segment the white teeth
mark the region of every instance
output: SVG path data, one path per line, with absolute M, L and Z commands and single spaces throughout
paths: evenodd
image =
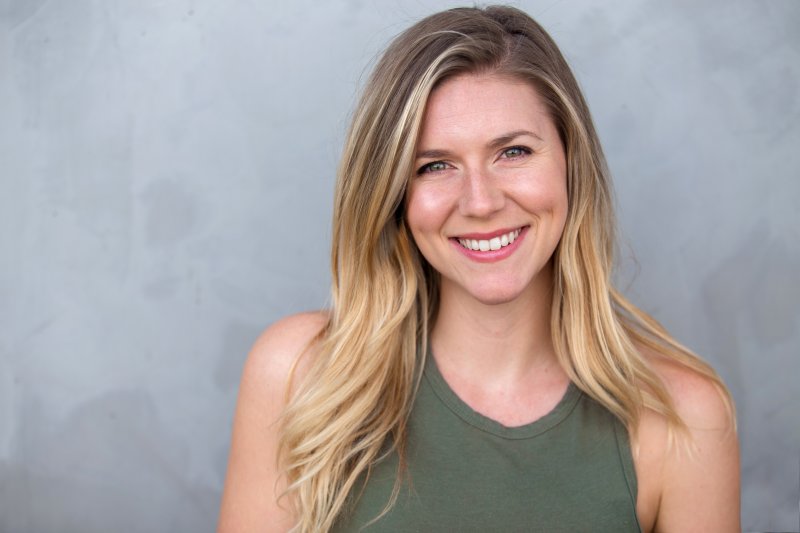
M 520 234 L 521 229 L 517 229 L 506 234 L 487 240 L 463 239 L 458 239 L 459 243 L 466 248 L 475 251 L 494 251 L 513 243 Z

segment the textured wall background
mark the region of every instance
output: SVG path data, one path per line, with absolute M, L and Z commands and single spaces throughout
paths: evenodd
M 341 141 L 365 67 L 390 37 L 421 16 L 457 3 L 434 0 L 293 2 L 190 0 L 0 0 L 0 532 L 213 531 L 221 489 L 239 372 L 249 346 L 266 324 L 287 313 L 326 305 L 331 186 Z M 622 233 L 639 262 L 625 259 L 620 276 L 632 297 L 719 369 L 738 401 L 743 458 L 743 523 L 745 530 L 797 530 L 800 456 L 800 333 L 800 163 L 800 2 L 793 0 L 692 2 L 517 1 L 548 28 L 571 60 L 594 112 L 617 183 Z

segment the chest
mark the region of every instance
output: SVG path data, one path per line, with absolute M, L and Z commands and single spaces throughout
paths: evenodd
M 393 453 L 375 467 L 351 496 L 350 504 L 337 525 L 335 531 L 454 531 L 640 531 L 636 516 L 636 480 L 624 430 L 612 415 L 571 387 L 552 411 L 537 421 L 522 427 L 507 428 L 470 410 L 433 380 L 423 380 L 410 422 L 405 471 L 400 474 L 400 489 L 394 505 L 383 514 L 398 478 L 398 457 Z

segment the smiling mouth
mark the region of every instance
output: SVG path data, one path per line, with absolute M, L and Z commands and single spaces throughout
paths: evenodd
M 481 251 L 479 252 L 496 251 L 511 244 L 516 240 L 523 228 L 518 228 L 516 229 L 504 234 L 496 236 L 490 239 L 479 239 L 459 238 L 455 239 L 465 248 L 472 251 Z

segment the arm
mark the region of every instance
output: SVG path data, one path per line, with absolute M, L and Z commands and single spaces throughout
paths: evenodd
M 294 361 L 324 326 L 327 318 L 321 313 L 294 315 L 279 321 L 266 330 L 256 342 L 245 363 L 239 390 L 227 471 L 218 527 L 218 533 L 259 531 L 282 532 L 291 528 L 294 521 L 284 500 L 278 503 L 278 498 L 285 488 L 285 482 L 281 477 L 277 461 L 278 445 L 278 420 L 285 405 L 286 387 L 290 369 Z M 302 378 L 307 362 L 305 357 L 297 367 L 295 382 Z
M 718 391 L 708 379 L 685 369 L 672 368 L 662 368 L 662 376 L 673 399 L 678 413 L 688 425 L 693 441 L 690 446 L 683 446 L 679 439 L 665 452 L 662 473 L 661 497 L 654 530 L 660 533 L 685 532 L 741 532 L 740 517 L 740 478 L 739 447 L 733 421 Z

